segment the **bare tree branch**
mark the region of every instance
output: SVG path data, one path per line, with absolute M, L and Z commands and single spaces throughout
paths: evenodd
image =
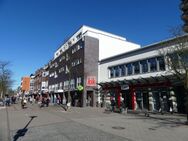
M 7 91 L 11 86 L 11 85 L 13 82 L 11 79 L 12 73 L 8 68 L 8 67 L 10 64 L 10 62 L 6 62 L 0 61 L 0 96 L 2 99 L 5 95 Z

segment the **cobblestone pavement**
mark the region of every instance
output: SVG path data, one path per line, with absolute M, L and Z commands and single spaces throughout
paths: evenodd
M 101 108 L 92 108 L 88 107 L 84 108 L 78 108 L 72 107 L 69 111 L 65 111 L 61 106 L 52 106 L 40 108 L 37 104 L 30 105 L 25 109 L 21 109 L 21 107 L 18 103 L 9 107 L 0 109 L 0 141 L 43 141 L 110 141 L 160 141 L 188 141 L 188 126 L 184 124 L 186 117 L 178 115 L 150 115 L 150 117 L 145 117 L 144 114 L 121 114 L 108 112 Z

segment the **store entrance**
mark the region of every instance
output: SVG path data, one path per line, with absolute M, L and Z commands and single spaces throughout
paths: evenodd
M 87 91 L 86 104 L 86 106 L 95 106 L 93 104 L 94 96 L 94 92 L 92 91 Z
M 143 91 L 145 92 L 142 93 L 143 97 L 143 109 L 149 110 L 149 96 L 148 92 Z

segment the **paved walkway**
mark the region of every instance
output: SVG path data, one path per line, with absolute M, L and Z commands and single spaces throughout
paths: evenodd
M 84 108 L 77 108 L 73 107 L 68 111 L 64 111 L 63 107 L 57 106 L 53 106 L 41 108 L 36 104 L 32 105 L 28 105 L 28 108 L 22 110 L 20 105 L 16 104 L 0 110 L 0 141 L 53 141 L 110 141 L 160 141 L 188 141 L 188 126 L 184 124 L 186 117 L 177 115 L 150 115 L 150 117 L 145 117 L 144 114 L 121 114 L 108 112 L 101 108 L 92 108 L 88 107 Z

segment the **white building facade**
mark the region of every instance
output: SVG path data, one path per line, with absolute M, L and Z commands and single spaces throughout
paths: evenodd
M 160 111 L 162 106 L 163 111 L 169 112 L 173 106 L 174 112 L 181 112 L 183 106 L 182 101 L 184 96 L 180 94 L 178 96 L 177 91 L 183 93 L 182 88 L 182 84 L 180 84 L 176 78 L 171 72 L 168 65 L 165 56 L 160 52 L 165 52 L 169 48 L 175 45 L 176 38 L 174 38 L 147 46 L 142 48 L 118 55 L 101 60 L 99 66 L 99 83 L 101 91 L 105 96 L 110 96 L 116 98 L 117 107 L 120 107 L 121 102 L 120 100 L 121 94 L 124 100 L 123 103 L 127 108 L 134 110 L 143 110 L 143 109 L 151 111 Z M 97 100 L 101 103 L 101 98 Z
M 74 44 L 75 44 L 81 39 L 83 40 L 85 35 L 86 36 L 87 36 L 95 38 L 99 40 L 99 60 L 112 56 L 125 52 L 136 49 L 140 48 L 140 45 L 127 41 L 126 38 L 110 33 L 100 30 L 87 26 L 84 25 L 69 38 L 54 54 L 54 59 L 58 57 L 59 55 L 70 47 Z

